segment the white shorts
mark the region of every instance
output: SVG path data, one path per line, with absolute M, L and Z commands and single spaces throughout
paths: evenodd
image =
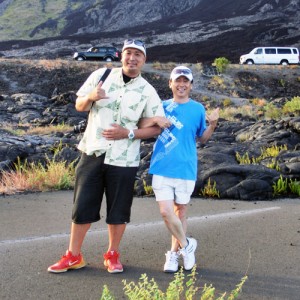
M 153 175 L 152 182 L 152 187 L 157 201 L 174 200 L 178 204 L 185 204 L 189 203 L 192 192 L 193 193 L 195 185 L 195 181 L 191 180 L 186 180 L 161 176 L 157 175 Z

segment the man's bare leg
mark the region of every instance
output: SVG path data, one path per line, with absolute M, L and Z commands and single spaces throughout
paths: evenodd
M 81 249 L 85 236 L 91 225 L 92 224 L 78 224 L 72 223 L 71 228 L 71 233 L 69 245 L 69 251 L 71 251 L 74 256 L 78 255 L 81 251 Z

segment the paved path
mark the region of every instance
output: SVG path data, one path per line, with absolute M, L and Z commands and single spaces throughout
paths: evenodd
M 107 247 L 107 234 L 106 225 L 103 220 L 93 225 L 84 243 L 83 252 L 88 264 L 86 268 L 61 274 L 51 274 L 46 271 L 48 266 L 58 260 L 67 248 L 70 225 L 70 215 L 72 204 L 72 190 L 63 192 L 41 193 L 4 197 L 0 197 L 0 257 L 1 261 L 0 276 L 0 299 L 74 299 L 100 299 L 103 287 L 106 283 L 117 299 L 126 299 L 122 291 L 123 285 L 122 280 L 137 282 L 141 274 L 147 273 L 149 279 L 154 278 L 161 289 L 165 290 L 174 275 L 162 273 L 164 254 L 169 247 L 170 239 L 160 217 L 157 205 L 153 198 L 135 198 L 133 207 L 132 221 L 128 226 L 121 246 L 121 259 L 125 267 L 125 272 L 121 274 L 110 274 L 104 269 L 101 258 Z M 198 286 L 212 283 L 218 292 L 228 291 L 234 288 L 247 271 L 249 278 L 245 285 L 240 299 L 275 300 L 300 300 L 300 199 L 250 202 L 240 201 L 193 199 L 190 204 L 189 213 L 189 233 L 199 241 L 199 246 L 196 256 L 198 267 Z

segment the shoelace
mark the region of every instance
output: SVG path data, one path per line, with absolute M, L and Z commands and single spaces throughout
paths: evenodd
M 115 252 L 108 252 L 110 253 L 105 253 L 104 255 L 104 259 L 109 260 L 117 261 L 119 257 L 119 253 Z
M 178 253 L 174 254 L 170 254 L 169 257 L 169 261 L 173 263 L 176 262 L 178 262 L 178 256 L 176 254 Z

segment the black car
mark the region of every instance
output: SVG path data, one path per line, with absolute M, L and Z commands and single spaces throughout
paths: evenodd
M 102 47 L 104 46 L 99 47 L 95 46 L 97 47 L 92 47 L 87 50 L 88 51 L 82 52 L 75 52 L 73 56 L 74 59 L 79 61 L 86 60 L 103 60 L 108 62 L 115 61 L 119 61 L 121 56 L 120 52 L 117 48 L 113 47 Z

